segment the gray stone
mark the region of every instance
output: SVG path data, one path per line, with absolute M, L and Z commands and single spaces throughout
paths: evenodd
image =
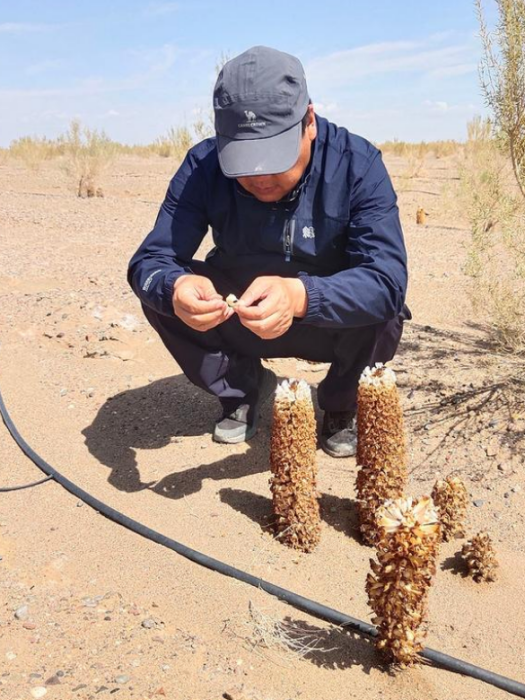
M 157 624 L 154 619 L 148 618 L 144 620 L 143 620 L 141 624 L 144 628 L 148 629 L 152 629 L 156 627 L 158 625 Z
M 46 686 L 52 685 L 51 686 L 60 684 L 60 680 L 58 676 L 57 675 L 53 675 L 45 681 Z
M 123 684 L 126 683 L 131 680 L 131 677 L 127 675 L 120 675 L 115 678 L 115 682 L 119 684 Z
M 485 501 L 482 499 L 477 499 L 473 501 L 473 505 L 476 507 L 481 507 L 484 505 Z
M 29 614 L 28 606 L 24 605 L 17 609 L 14 614 L 15 618 L 19 620 L 25 620 L 28 618 Z

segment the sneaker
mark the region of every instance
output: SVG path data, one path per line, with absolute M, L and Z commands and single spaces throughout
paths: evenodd
M 247 441 L 255 435 L 258 429 L 259 417 L 259 411 L 264 402 L 272 395 L 276 388 L 277 384 L 277 378 L 274 372 L 264 368 L 259 384 L 258 398 L 254 404 L 241 404 L 237 409 L 232 412 L 225 414 L 216 422 L 213 433 L 213 440 L 222 443 L 234 444 Z
M 337 412 L 325 411 L 320 442 L 323 450 L 332 457 L 350 457 L 356 455 L 357 443 L 356 419 L 354 411 L 349 411 Z

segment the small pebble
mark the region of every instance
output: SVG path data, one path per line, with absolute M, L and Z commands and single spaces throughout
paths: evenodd
M 14 614 L 15 618 L 19 620 L 26 620 L 29 614 L 28 606 L 24 605 L 17 609 Z
M 23 628 L 29 630 L 33 630 L 37 628 L 37 625 L 33 622 L 28 622 L 28 621 L 23 623 Z
M 150 618 L 146 618 L 148 619 L 143 620 L 141 624 L 143 628 L 150 629 L 154 628 L 157 626 L 156 622 L 152 619 Z
M 32 697 L 37 699 L 39 698 L 43 698 L 47 693 L 47 689 L 42 686 L 38 686 L 33 688 L 30 691 Z
M 521 486 L 517 485 L 511 488 L 511 491 L 514 493 L 520 493 L 522 490 Z
M 484 504 L 484 500 L 480 499 L 477 499 L 473 501 L 473 505 L 476 507 L 482 507 Z
M 60 684 L 60 680 L 57 675 L 54 675 L 50 677 L 45 681 L 46 686 L 51 686 L 58 685 Z
M 119 684 L 123 684 L 128 682 L 131 678 L 130 676 L 126 675 L 120 675 L 115 678 L 115 682 Z
M 6 656 L 7 660 L 11 661 L 15 659 L 16 659 L 17 655 L 13 652 L 10 651 L 6 653 Z

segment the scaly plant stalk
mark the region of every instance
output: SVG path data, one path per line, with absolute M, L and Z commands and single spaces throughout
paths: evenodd
M 317 479 L 316 462 L 316 425 L 310 387 L 305 381 L 286 380 L 277 388 L 274 406 L 270 456 L 272 477 L 270 482 L 273 499 L 273 510 L 276 518 L 275 525 L 278 539 L 289 546 L 307 552 L 312 551 L 320 539 L 320 513 L 316 483 Z
M 374 368 L 367 367 L 361 375 L 358 391 L 357 430 L 357 463 L 360 467 L 357 477 L 356 484 L 361 533 L 365 543 L 372 545 L 377 542 L 378 535 L 375 516 L 377 510 L 386 500 L 402 497 L 407 479 L 406 452 L 403 416 L 394 372 L 378 362 Z
M 378 633 L 377 648 L 386 653 L 390 659 L 404 666 L 411 665 L 417 661 L 417 654 L 422 648 L 421 640 L 424 636 L 421 627 L 426 615 L 428 594 L 436 568 L 436 559 L 441 535 L 437 512 L 430 498 L 425 497 L 416 502 L 411 498 L 388 501 L 377 513 L 377 523 L 380 534 L 377 552 L 377 561 L 371 560 L 372 573 L 368 574 L 366 588 L 369 598 L 369 603 L 375 615 L 371 622 L 377 625 Z
M 476 582 L 486 581 L 487 582 L 494 581 L 497 576 L 497 569 L 499 566 L 491 539 L 487 532 L 482 531 L 474 536 L 463 546 L 461 554 L 467 563 L 469 574 Z
M 453 538 L 463 537 L 465 535 L 464 524 L 468 503 L 468 493 L 464 482 L 458 477 L 449 476 L 444 480 L 438 480 L 434 486 L 431 496 L 438 510 L 443 541 L 448 541 Z

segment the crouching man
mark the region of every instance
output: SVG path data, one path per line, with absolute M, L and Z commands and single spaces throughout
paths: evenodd
M 395 354 L 409 310 L 404 304 L 407 279 L 405 249 L 395 194 L 379 152 L 372 144 L 315 114 L 301 63 L 294 56 L 258 45 L 225 64 L 213 89 L 216 135 L 192 147 L 171 182 L 154 227 L 130 261 L 129 282 L 140 299 L 147 318 L 189 380 L 218 399 L 222 410 L 212 432 L 217 442 L 236 443 L 250 439 L 256 433 L 261 403 L 275 389 L 276 376 L 261 365 L 261 358 L 294 357 L 330 363 L 330 369 L 318 388 L 318 402 L 324 414 L 320 443 L 325 452 L 337 458 L 355 454 L 355 415 L 358 378 L 365 366 L 390 360 Z M 215 246 L 204 261 L 193 260 L 195 253 L 210 227 Z M 239 300 L 225 302 L 231 293 Z

